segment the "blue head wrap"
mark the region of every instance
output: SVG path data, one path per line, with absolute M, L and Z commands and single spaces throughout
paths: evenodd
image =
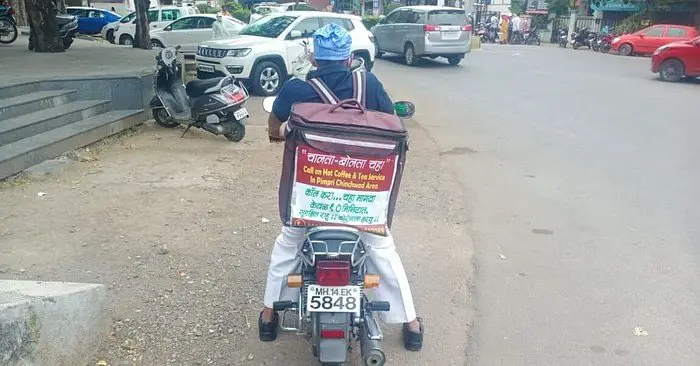
M 345 60 L 350 59 L 352 39 L 345 29 L 334 23 L 331 23 L 315 31 L 314 36 L 314 51 L 315 59 L 320 60 L 327 60 L 332 61 Z

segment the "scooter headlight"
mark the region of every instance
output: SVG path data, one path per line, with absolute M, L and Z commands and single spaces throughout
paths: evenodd
M 240 49 L 233 49 L 228 51 L 226 55 L 228 57 L 244 57 L 251 53 L 251 49 L 249 48 L 242 48 Z

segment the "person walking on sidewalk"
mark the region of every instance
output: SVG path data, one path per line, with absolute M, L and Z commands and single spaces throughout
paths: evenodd
M 396 249 L 393 237 L 389 234 L 385 236 L 363 233 L 362 239 L 370 249 L 369 261 L 373 264 L 383 281 L 382 286 L 375 290 L 376 298 L 391 303 L 390 311 L 381 313 L 380 318 L 387 323 L 403 323 L 403 336 L 404 346 L 407 350 L 418 351 L 422 348 L 424 331 L 421 318 L 417 318 L 410 288 L 405 270 Z M 351 47 L 352 39 L 346 30 L 332 22 L 318 30 L 313 34 L 313 63 L 318 69 L 308 74 L 307 79 L 320 78 L 334 94 L 342 100 L 352 98 L 354 89 L 352 72 L 349 67 L 352 60 Z M 271 256 L 264 298 L 264 308 L 258 321 L 260 341 L 274 341 L 278 335 L 279 316 L 273 309 L 273 303 L 279 301 L 288 275 L 297 265 L 299 261 L 297 253 L 305 239 L 306 229 L 283 226 L 280 234 L 276 239 Z M 295 78 L 285 81 L 274 103 L 268 121 L 268 132 L 271 140 L 284 140 L 287 120 L 290 116 L 292 107 L 295 103 L 306 102 L 323 102 L 315 90 L 308 82 Z M 366 72 L 365 104 L 367 109 L 392 114 L 394 113 L 393 104 L 379 80 L 371 72 Z

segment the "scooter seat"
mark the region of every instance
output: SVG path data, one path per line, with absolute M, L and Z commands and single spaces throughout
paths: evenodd
M 206 90 L 212 87 L 217 85 L 223 77 L 219 77 L 217 78 L 207 79 L 201 80 L 199 79 L 191 81 L 186 84 L 186 93 L 190 98 L 204 95 Z

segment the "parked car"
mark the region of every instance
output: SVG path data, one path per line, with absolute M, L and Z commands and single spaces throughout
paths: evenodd
M 653 53 L 651 61 L 652 67 L 652 72 L 659 73 L 661 79 L 665 81 L 675 82 L 680 80 L 684 77 L 700 77 L 700 37 L 690 40 L 671 43 L 660 47 Z
M 109 23 L 120 20 L 121 16 L 111 11 L 101 9 L 86 7 L 67 7 L 66 12 L 70 15 L 75 15 L 78 19 L 78 33 L 85 34 L 98 34 Z
M 159 48 L 181 46 L 179 53 L 195 55 L 198 45 L 212 39 L 212 26 L 217 16 L 213 14 L 199 14 L 180 18 L 161 29 L 156 29 L 150 33 L 152 47 Z M 245 27 L 246 23 L 231 17 L 222 17 L 222 21 L 231 36 L 237 35 L 239 31 Z
M 114 31 L 119 28 L 119 24 L 124 24 L 132 22 L 135 18 L 135 12 L 131 12 L 131 13 L 123 17 L 117 21 L 109 23 L 102 28 L 101 33 L 101 38 L 111 43 L 115 43 L 114 35 Z
M 663 45 L 679 41 L 690 40 L 700 35 L 697 29 L 687 26 L 659 24 L 644 29 L 631 34 L 624 35 L 614 38 L 612 42 L 612 50 L 619 53 L 624 56 L 629 56 L 637 54 L 650 54 Z
M 443 57 L 447 58 L 450 64 L 457 65 L 471 50 L 472 27 L 463 9 L 440 6 L 406 6 L 394 10 L 372 28 L 379 56 L 385 52 L 402 54 L 407 65 L 416 65 L 422 57 L 436 58 Z
M 184 7 L 166 6 L 167 7 L 154 8 L 148 9 L 147 16 L 151 31 L 165 27 L 173 21 L 185 16 L 199 14 L 198 8 L 185 6 Z M 131 21 L 117 23 L 117 27 L 114 31 L 114 40 L 122 45 L 132 45 L 135 36 L 136 20 L 135 15 Z
M 239 32 L 239 36 L 232 39 L 205 42 L 198 48 L 196 58 L 197 74 L 200 79 L 222 76 L 232 75 L 252 86 L 252 90 L 257 94 L 267 96 L 276 94 L 286 79 L 308 61 L 304 41 L 308 42 L 312 50 L 311 37 L 315 31 L 326 24 L 335 23 L 347 29 L 352 38 L 352 52 L 354 56 L 362 58 L 368 70 L 372 68 L 375 52 L 372 34 L 366 28 L 358 16 L 324 12 L 284 12 L 282 13 L 273 13 L 247 26 Z

